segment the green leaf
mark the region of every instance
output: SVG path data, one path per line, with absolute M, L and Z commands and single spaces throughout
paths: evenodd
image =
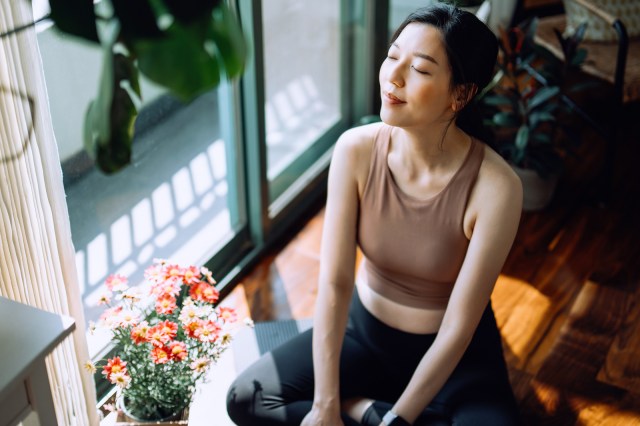
M 551 139 L 549 135 L 547 133 L 535 132 L 530 136 L 530 140 L 544 144 L 548 144 L 551 143 Z
M 495 74 L 492 79 L 490 83 L 486 86 L 478 96 L 478 98 L 482 98 L 485 96 L 495 88 L 500 82 L 504 76 L 504 71 L 500 68 Z
M 573 36 L 571 37 L 575 39 L 576 43 L 580 43 L 584 38 L 588 24 L 587 22 L 582 22 L 577 28 Z
M 555 121 L 556 117 L 552 114 L 548 112 L 534 112 L 529 115 L 529 119 L 530 125 L 532 129 L 536 128 L 540 123 L 550 121 Z
M 498 106 L 501 105 L 509 105 L 513 102 L 512 101 L 508 96 L 502 95 L 490 95 L 483 98 L 483 102 L 488 105 Z
M 166 87 L 174 94 L 186 101 L 218 85 L 223 74 L 228 78 L 241 74 L 244 69 L 247 56 L 246 42 L 239 21 L 224 2 L 220 2 L 211 13 L 206 13 L 197 20 L 186 24 L 175 20 L 160 39 L 139 39 L 132 42 L 131 47 L 137 56 L 140 70 L 150 79 Z M 194 8 L 207 7 L 206 5 L 192 4 Z M 213 4 L 209 1 L 209 7 Z
M 106 32 L 107 37 L 103 46 L 103 67 L 100 79 L 97 98 L 90 102 L 85 116 L 84 131 L 84 141 L 85 149 L 92 159 L 96 159 L 99 144 L 109 140 L 110 136 L 110 127 L 108 123 L 108 118 L 110 114 L 110 107 L 112 100 L 114 87 L 113 70 L 113 55 L 112 50 L 118 31 L 117 24 L 109 28 L 111 32 Z
M 525 152 L 522 150 L 515 150 L 511 156 L 511 161 L 515 164 L 519 166 L 521 166 L 525 157 Z
M 85 149 L 101 170 L 106 173 L 114 173 L 130 163 L 134 125 L 137 112 L 135 101 L 140 94 L 137 69 L 133 66 L 133 60 L 122 53 L 113 53 L 113 37 L 104 47 L 104 54 L 103 69 L 97 98 L 90 103 L 85 117 L 84 138 Z
M 187 101 L 200 94 L 217 86 L 220 80 L 220 70 L 215 57 L 204 48 L 204 41 L 197 26 L 185 27 L 176 22 L 166 32 L 168 36 L 157 39 L 140 40 L 133 43 L 133 48 L 138 58 L 138 65 L 141 72 L 154 82 L 166 87 L 173 93 L 183 100 Z
M 559 88 L 554 86 L 544 87 L 539 90 L 529 101 L 527 105 L 527 110 L 530 111 L 537 107 L 537 106 L 541 105 L 555 96 L 559 93 Z
M 575 54 L 571 60 L 571 65 L 574 66 L 580 66 L 585 60 L 587 56 L 587 50 L 583 48 L 581 48 L 577 50 Z
M 498 112 L 493 116 L 493 120 L 495 124 L 499 126 L 510 127 L 516 127 L 519 123 L 516 116 L 510 112 Z
M 232 12 L 226 4 L 222 3 L 214 9 L 211 22 L 208 33 L 208 41 L 213 42 L 217 49 L 216 54 L 219 60 L 223 65 L 227 79 L 240 75 L 244 69 L 247 53 L 247 47 L 244 35 L 241 27 L 238 21 Z
M 515 146 L 520 150 L 524 150 L 527 146 L 529 138 L 529 127 L 526 125 L 522 125 L 518 130 L 515 140 Z
M 49 0 L 51 11 L 50 16 L 57 28 L 61 31 L 84 39 L 95 43 L 99 42 L 96 26 L 96 20 L 93 0 Z

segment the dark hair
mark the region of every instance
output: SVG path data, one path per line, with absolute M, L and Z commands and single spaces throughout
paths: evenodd
M 484 87 L 490 82 L 493 76 L 498 52 L 498 43 L 497 39 L 490 29 L 473 14 L 450 5 L 438 3 L 431 6 L 419 9 L 408 16 L 400 25 L 391 38 L 392 44 L 409 23 L 421 23 L 431 25 L 438 29 L 441 35 L 451 69 L 451 91 L 460 90 L 465 99 L 474 86 L 478 89 L 474 96 L 481 92 Z M 468 99 L 464 107 L 458 111 L 449 125 L 455 120 L 460 128 L 471 135 L 482 138 L 482 127 L 481 118 L 472 99 Z

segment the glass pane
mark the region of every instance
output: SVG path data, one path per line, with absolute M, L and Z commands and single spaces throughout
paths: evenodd
M 245 222 L 238 202 L 239 192 L 233 187 L 238 170 L 228 164 L 235 164 L 235 146 L 230 136 L 232 101 L 226 86 L 205 94 L 188 104 L 183 104 L 149 82 L 142 82 L 144 104 L 137 120 L 132 164 L 116 174 L 107 176 L 92 166 L 82 148 L 82 129 L 85 111 L 89 101 L 97 92 L 102 57 L 98 49 L 45 29 L 38 34 L 50 100 L 52 118 L 62 164 L 78 272 L 87 321 L 96 321 L 105 308 L 95 305 L 104 290 L 103 283 L 108 274 L 120 273 L 127 275 L 133 285 L 143 282 L 143 270 L 156 258 L 167 258 L 183 263 L 202 264 L 226 243 Z M 105 345 L 104 336 L 91 336 L 90 349 L 92 356 Z
M 313 2 L 302 2 L 298 0 L 269 0 L 263 2 L 263 32 L 266 102 L 265 107 L 268 173 L 269 180 L 273 180 L 280 173 L 341 118 L 340 73 L 341 31 L 340 0 L 328 0 Z

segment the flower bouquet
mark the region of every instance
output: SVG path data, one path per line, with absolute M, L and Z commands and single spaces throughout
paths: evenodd
M 231 308 L 217 307 L 219 293 L 209 270 L 192 266 L 185 267 L 157 259 L 145 272 L 145 278 L 149 286 L 148 296 L 144 297 L 139 289 L 128 287 L 126 276 L 110 275 L 105 282 L 109 292 L 101 297 L 100 302 L 108 307 L 101 317 L 97 326 L 110 328 L 117 355 L 96 364 L 88 362 L 87 367 L 91 372 L 100 368 L 108 381 L 118 386 L 117 397 L 119 407 L 135 420 L 163 420 L 176 415 L 190 405 L 197 384 L 230 343 L 229 324 L 236 322 L 236 314 Z

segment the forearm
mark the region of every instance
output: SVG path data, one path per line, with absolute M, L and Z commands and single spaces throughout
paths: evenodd
M 470 338 L 455 336 L 451 333 L 448 337 L 445 333 L 440 333 L 433 344 L 423 357 L 406 388 L 392 409 L 409 422 L 413 423 L 444 385 L 461 359 L 469 343 Z
M 338 285 L 331 283 L 325 283 L 321 280 L 314 319 L 313 342 L 313 352 L 315 387 L 314 392 L 314 404 L 320 408 L 325 409 L 330 408 L 335 410 L 339 408 L 339 361 L 348 315 L 348 306 L 353 289 L 353 285 Z

